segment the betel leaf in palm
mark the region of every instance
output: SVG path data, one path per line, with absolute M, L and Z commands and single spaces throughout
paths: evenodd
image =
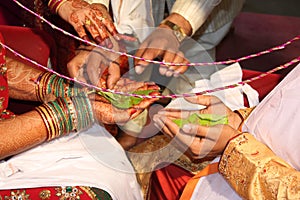
M 112 105 L 120 109 L 126 109 L 130 108 L 135 105 L 139 104 L 143 99 L 143 98 L 131 96 L 127 96 L 119 94 L 115 94 L 110 92 L 108 92 L 99 91 L 96 93 L 102 96 L 112 103 Z M 135 91 L 131 94 L 144 95 L 148 95 L 153 92 L 155 91 L 153 90 L 137 90 L 139 91 Z
M 206 126 L 213 126 L 219 124 L 228 124 L 228 120 L 227 116 L 222 115 L 210 114 L 202 114 L 194 113 L 187 118 L 185 119 L 174 119 L 173 122 L 179 126 L 181 128 L 186 124 L 196 124 Z

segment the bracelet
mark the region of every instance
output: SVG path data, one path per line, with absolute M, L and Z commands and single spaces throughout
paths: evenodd
M 242 121 L 242 122 L 239 127 L 238 130 L 241 131 L 243 123 L 248 117 L 251 113 L 255 107 L 251 108 L 246 108 L 233 111 L 236 113 L 241 117 Z
M 73 131 L 79 131 L 84 129 L 90 126 L 94 123 L 94 118 L 92 108 L 89 100 L 87 96 L 83 96 L 76 97 L 66 97 L 64 98 L 60 97 L 53 101 L 44 104 L 35 108 L 41 117 L 45 125 L 47 130 L 47 134 L 46 141 L 49 141 L 53 139 L 69 133 Z
M 173 32 L 178 41 L 181 42 L 186 38 L 186 35 L 183 29 L 179 26 L 168 20 L 164 20 L 160 23 L 167 26 L 168 26 Z
M 83 90 L 81 86 L 79 84 L 78 86 L 74 84 L 74 83 L 70 81 L 57 76 L 56 75 L 49 72 L 44 72 L 39 75 L 39 77 L 34 81 L 36 84 L 36 94 L 37 98 L 40 102 L 44 102 L 43 101 L 47 95 L 52 94 L 56 97 L 65 97 L 78 96 L 83 95 L 82 90 Z
M 57 14 L 58 10 L 65 1 L 66 3 L 66 0 L 49 0 L 48 5 L 48 6 L 50 10 L 53 14 Z

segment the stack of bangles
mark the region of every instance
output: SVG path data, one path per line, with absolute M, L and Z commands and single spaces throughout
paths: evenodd
M 82 89 L 81 85 L 77 84 L 75 88 L 74 82 L 69 81 L 65 79 L 59 77 L 49 72 L 42 72 L 35 82 L 37 86 L 36 89 L 37 99 L 42 102 L 45 98 L 47 95 L 52 94 L 56 97 L 66 97 L 79 96 L 85 94 L 81 92 L 84 90 Z
M 50 10 L 53 14 L 57 14 L 58 10 L 65 1 L 66 3 L 66 0 L 49 0 L 48 5 L 48 6 Z
M 80 92 L 79 88 L 71 87 L 73 88 L 68 87 L 67 91 L 63 90 L 63 86 L 62 82 L 66 81 L 65 80 L 53 74 L 49 73 L 42 73 L 36 82 L 37 86 L 37 91 L 38 99 L 43 100 L 42 97 L 50 92 L 56 96 L 56 100 L 45 103 L 40 106 L 35 108 L 42 118 L 45 124 L 47 131 L 47 141 L 51 140 L 60 136 L 65 135 L 73 131 L 79 131 L 84 129 L 90 126 L 94 123 L 94 119 L 92 107 L 89 99 L 86 93 L 82 91 Z M 58 88 L 54 87 L 58 85 Z

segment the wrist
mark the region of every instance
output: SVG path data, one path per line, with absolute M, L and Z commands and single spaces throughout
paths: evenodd
M 173 31 L 174 35 L 175 35 L 179 42 L 182 42 L 186 37 L 191 35 L 192 31 L 191 27 L 188 21 L 186 20 L 181 16 L 177 14 L 171 14 L 171 15 L 164 20 L 163 20 L 159 26 L 159 27 L 163 28 L 167 28 Z
M 189 21 L 184 18 L 184 17 L 179 14 L 175 13 L 173 13 L 169 15 L 165 20 L 167 20 L 175 24 L 182 29 L 186 36 L 191 36 L 192 32 L 192 27 L 189 22 Z
M 74 97 L 58 98 L 54 101 L 49 102 L 35 108 L 41 117 L 46 127 L 47 133 L 46 142 L 51 140 L 67 134 L 74 131 L 79 131 L 84 129 L 90 126 L 94 122 L 94 118 L 92 109 L 88 97 L 83 95 L 79 97 Z
M 49 10 L 50 8 L 51 13 L 56 14 L 58 14 L 58 11 L 63 4 L 67 2 L 67 0 L 49 0 L 48 4 Z

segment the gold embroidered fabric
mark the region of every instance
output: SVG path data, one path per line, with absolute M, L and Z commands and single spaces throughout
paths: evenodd
M 219 171 L 239 195 L 246 199 L 300 199 L 300 173 L 283 160 L 275 155 L 269 148 L 255 139 L 251 134 L 243 133 L 229 143 L 224 152 L 219 165 Z
M 152 171 L 154 171 L 159 165 L 165 163 L 163 162 L 169 161 L 195 174 L 201 170 L 208 165 L 210 161 L 201 161 L 203 160 L 192 161 L 184 154 L 178 150 L 174 144 L 173 145 L 170 139 L 163 135 L 157 135 L 153 137 L 136 146 L 129 150 L 128 154 L 127 154 L 129 158 L 137 173 L 137 178 L 141 186 L 145 200 L 147 197 Z

